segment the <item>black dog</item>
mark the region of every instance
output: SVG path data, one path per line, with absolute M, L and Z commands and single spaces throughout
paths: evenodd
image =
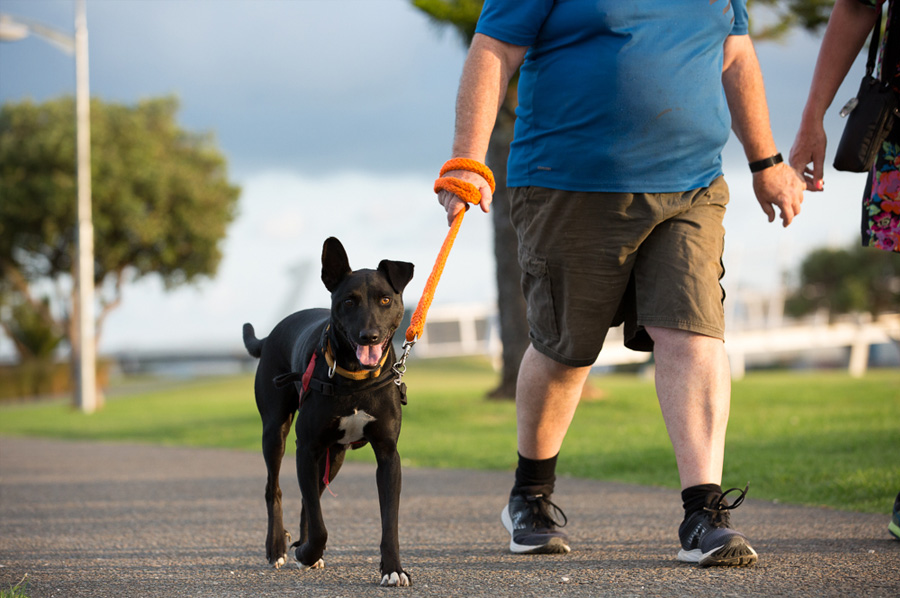
M 270 564 L 277 568 L 285 563 L 290 535 L 284 530 L 279 475 L 287 435 L 296 411 L 297 474 L 302 497 L 300 540 L 292 545 L 301 567 L 321 568 L 327 537 L 320 504 L 321 495 L 341 467 L 348 444 L 354 449 L 371 442 L 377 461 L 377 482 L 382 524 L 381 557 L 381 585 L 409 586 L 410 576 L 402 569 L 399 557 L 398 524 L 401 468 L 397 445 L 401 424 L 401 404 L 405 402 L 405 387 L 390 369 L 394 361 L 392 338 L 404 315 L 401 293 L 413 276 L 413 264 L 382 259 L 377 269 L 351 270 L 344 248 L 336 238 L 326 239 L 322 256 L 322 279 L 332 298 L 331 309 L 300 310 L 281 321 L 264 340 L 257 339 L 250 323 L 243 326 L 244 345 L 252 356 L 260 358 L 255 381 L 256 403 L 263 422 L 263 452 L 268 472 L 266 491 L 268 518 L 266 553 Z

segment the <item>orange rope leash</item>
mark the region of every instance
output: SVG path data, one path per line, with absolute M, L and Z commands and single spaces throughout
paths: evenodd
M 438 255 L 432 271 L 427 281 L 421 297 L 405 335 L 406 340 L 411 343 L 421 335 L 424 329 L 425 318 L 434 296 L 435 290 L 460 227 L 465 213 L 465 209 L 457 214 L 452 223 Z M 455 170 L 466 170 L 480 175 L 487 181 L 493 193 L 495 186 L 495 182 L 492 171 L 483 164 L 475 160 L 460 158 L 454 158 L 445 163 L 440 172 L 440 177 L 435 182 L 434 189 L 435 193 L 446 190 L 456 195 L 460 198 L 470 203 L 477 204 L 481 201 L 481 194 L 477 186 L 467 181 L 453 177 L 443 177 L 447 172 Z
M 475 160 L 463 158 L 455 158 L 447 161 L 442 167 L 440 171 L 441 178 L 448 172 L 455 170 L 466 170 L 478 174 L 487 181 L 493 194 L 495 187 L 495 180 L 492 171 L 485 165 Z M 454 179 L 451 177 L 452 180 L 460 180 Z

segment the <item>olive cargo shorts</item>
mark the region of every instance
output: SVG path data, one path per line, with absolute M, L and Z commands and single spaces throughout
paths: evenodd
M 644 194 L 576 192 L 534 187 L 509 188 L 511 220 L 517 232 L 522 279 L 532 343 L 538 351 L 560 363 L 578 368 L 594 364 L 610 328 L 625 323 L 625 345 L 635 350 L 652 351 L 653 344 L 644 326 L 675 328 L 722 339 L 724 335 L 724 291 L 719 282 L 723 275 L 724 229 L 722 223 L 729 197 L 726 182 L 720 176 L 709 187 L 681 193 Z

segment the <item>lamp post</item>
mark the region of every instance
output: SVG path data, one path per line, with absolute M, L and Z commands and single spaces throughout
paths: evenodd
M 70 54 L 74 52 L 76 66 L 77 220 L 75 282 L 77 291 L 75 311 L 77 338 L 71 345 L 76 364 L 76 404 L 84 413 L 93 413 L 97 407 L 95 323 L 94 306 L 94 254 L 91 203 L 90 132 L 90 104 L 88 58 L 88 38 L 86 22 L 85 0 L 77 0 L 74 37 L 37 23 L 13 19 L 6 15 L 0 15 L 0 41 L 16 41 L 33 34 L 48 41 Z

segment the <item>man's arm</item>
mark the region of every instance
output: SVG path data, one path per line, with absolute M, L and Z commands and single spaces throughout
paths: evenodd
M 743 147 L 749 163 L 771 157 L 778 153 L 771 130 L 761 70 L 750 38 L 746 35 L 732 35 L 727 38 L 724 47 L 724 59 L 722 81 L 732 117 L 732 128 Z M 774 221 L 777 206 L 784 226 L 788 226 L 800 211 L 805 185 L 795 171 L 787 163 L 780 163 L 753 174 L 753 185 L 757 199 L 770 222 Z
M 483 162 L 485 158 L 498 111 L 505 97 L 510 80 L 523 61 L 527 47 L 512 45 L 481 34 L 475 34 L 465 62 L 457 96 L 455 133 L 452 149 L 453 157 L 467 158 Z M 469 181 L 478 187 L 482 195 L 480 206 L 484 212 L 488 212 L 492 197 L 488 183 L 479 175 L 466 171 L 449 171 L 445 175 Z M 458 212 L 466 209 L 466 204 L 450 192 L 442 190 L 438 195 L 438 201 L 447 209 L 448 223 L 452 222 Z

